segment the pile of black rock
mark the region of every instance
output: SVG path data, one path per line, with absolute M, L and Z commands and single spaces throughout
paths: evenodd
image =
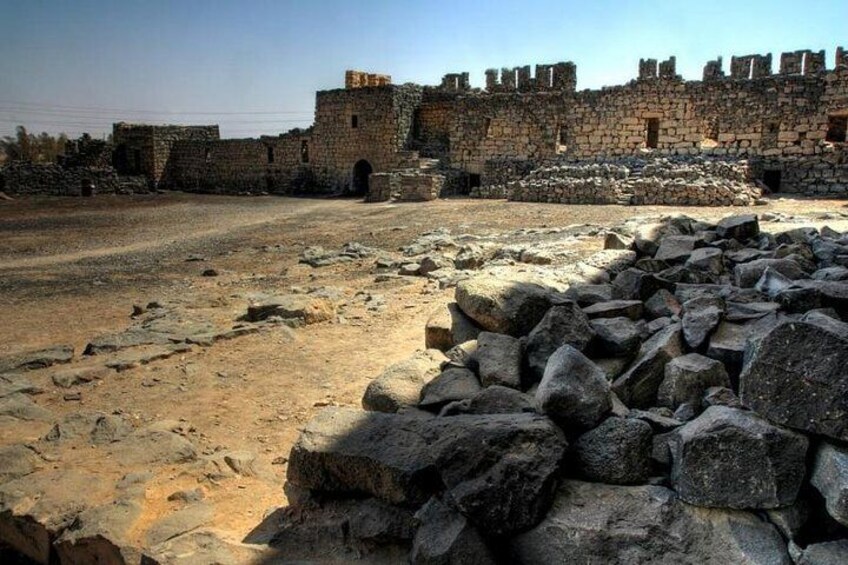
M 389 368 L 368 387 L 361 410 L 335 407 L 326 409 L 306 426 L 290 454 L 288 476 L 289 503 L 272 544 L 291 558 L 426 563 L 848 563 L 848 322 L 848 241 L 848 236 L 829 229 L 800 228 L 773 235 L 760 232 L 756 215 L 728 217 L 715 225 L 680 217 L 607 236 L 607 249 L 621 249 L 605 283 L 585 282 L 560 293 L 544 286 L 483 275 L 459 282 L 454 303 L 427 324 L 427 351 Z

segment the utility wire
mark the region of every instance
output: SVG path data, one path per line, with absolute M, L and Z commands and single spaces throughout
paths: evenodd
M 297 111 L 293 110 L 271 111 L 246 111 L 242 112 L 224 111 L 207 111 L 203 112 L 191 111 L 128 109 L 96 107 L 53 105 L 47 105 L 34 103 L 10 101 L 0 101 L 0 105 L 9 106 L 16 106 L 29 109 L 62 110 L 72 110 L 88 112 L 114 112 L 148 114 L 179 115 L 271 115 L 294 114 L 312 114 L 312 110 Z

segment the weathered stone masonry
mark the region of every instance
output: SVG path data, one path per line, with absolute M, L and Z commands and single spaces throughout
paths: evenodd
M 720 58 L 705 65 L 702 81 L 684 81 L 676 72 L 676 60 L 640 59 L 637 78 L 626 85 L 576 91 L 576 66 L 570 62 L 487 70 L 485 90 L 471 88 L 467 73 L 447 73 L 438 86 L 392 85 L 390 76 L 348 71 L 344 88 L 317 92 L 314 126 L 275 137 L 221 141 L 217 126 L 151 126 L 120 123 L 114 125 L 114 164 L 120 174 L 144 174 L 155 186 L 205 192 L 321 192 L 367 194 L 370 174 L 389 173 L 443 176 L 442 193 L 473 191 L 474 195 L 508 197 L 506 186 L 537 168 L 636 157 L 649 161 L 655 158 L 712 158 L 743 161 L 752 178 L 778 191 L 848 196 L 848 53 L 838 48 L 833 69 L 827 69 L 825 53 L 804 50 L 780 54 L 778 72 L 774 74 L 772 55 L 731 56 L 727 75 Z M 540 200 L 558 200 L 539 192 Z M 688 201 L 690 196 L 671 198 Z

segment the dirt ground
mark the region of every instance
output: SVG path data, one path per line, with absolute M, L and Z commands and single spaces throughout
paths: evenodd
M 133 305 L 158 301 L 201 313 L 226 325 L 244 313 L 251 292 L 285 292 L 291 287 L 335 287 L 344 297 L 344 311 L 336 321 L 293 329 L 280 326 L 108 376 L 74 388 L 82 400 L 64 400 L 70 390 L 47 386 L 35 402 L 59 415 L 82 410 L 128 413 L 139 424 L 164 419 L 183 420 L 195 430 L 197 440 L 205 450 L 241 450 L 256 453 L 260 475 L 202 485 L 215 507 L 215 526 L 243 538 L 271 510 L 284 504 L 285 459 L 301 428 L 322 405 L 358 405 L 366 385 L 386 366 L 424 347 L 424 324 L 434 308 L 451 300 L 453 293 L 421 278 L 375 282 L 372 258 L 318 269 L 297 263 L 299 252 L 316 244 L 332 250 L 349 241 L 391 251 L 438 226 L 456 233 L 483 234 L 521 228 L 587 224 L 613 225 L 633 216 L 680 213 L 711 220 L 746 209 L 552 205 L 451 199 L 419 204 L 365 204 L 359 201 L 253 197 L 194 196 L 174 193 L 164 195 L 0 201 L 0 356 L 58 344 L 73 344 L 78 355 L 95 336 L 127 328 Z M 177 490 L 197 487 L 197 477 L 175 473 L 158 476 L 146 495 L 152 506 L 147 521 L 168 511 L 167 496 Z M 786 199 L 753 209 L 755 213 L 814 214 L 846 211 L 844 201 Z M 0 445 L 38 439 L 50 429 L 47 423 L 0 427 Z M 377 310 L 365 307 L 369 294 L 384 297 L 385 307 Z M 72 464 L 100 468 L 103 463 L 76 458 Z M 200 276 L 209 267 L 221 273 L 216 277 Z M 844 221 L 831 221 L 830 226 L 845 230 Z M 591 244 L 601 249 L 601 238 Z

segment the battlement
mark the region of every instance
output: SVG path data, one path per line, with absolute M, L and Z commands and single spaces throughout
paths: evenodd
M 460 92 L 470 90 L 470 83 L 468 71 L 463 73 L 450 73 L 443 76 L 441 83 L 439 87 L 442 90 Z
M 536 64 L 535 69 L 535 75 L 531 77 L 531 65 L 521 67 L 505 68 L 500 69 L 500 80 L 498 80 L 498 69 L 486 69 L 486 90 L 491 93 L 496 92 L 515 92 L 572 91 L 576 90 L 576 65 L 572 62 L 560 62 L 555 64 Z
M 640 59 L 639 64 L 639 71 L 638 80 L 662 79 L 666 80 L 671 79 L 678 79 L 682 78 L 676 72 L 676 57 L 672 56 L 665 61 L 659 62 L 655 59 Z
M 345 89 L 351 89 L 381 86 L 386 86 L 391 84 L 391 75 L 369 73 L 361 71 L 351 70 L 345 71 Z

